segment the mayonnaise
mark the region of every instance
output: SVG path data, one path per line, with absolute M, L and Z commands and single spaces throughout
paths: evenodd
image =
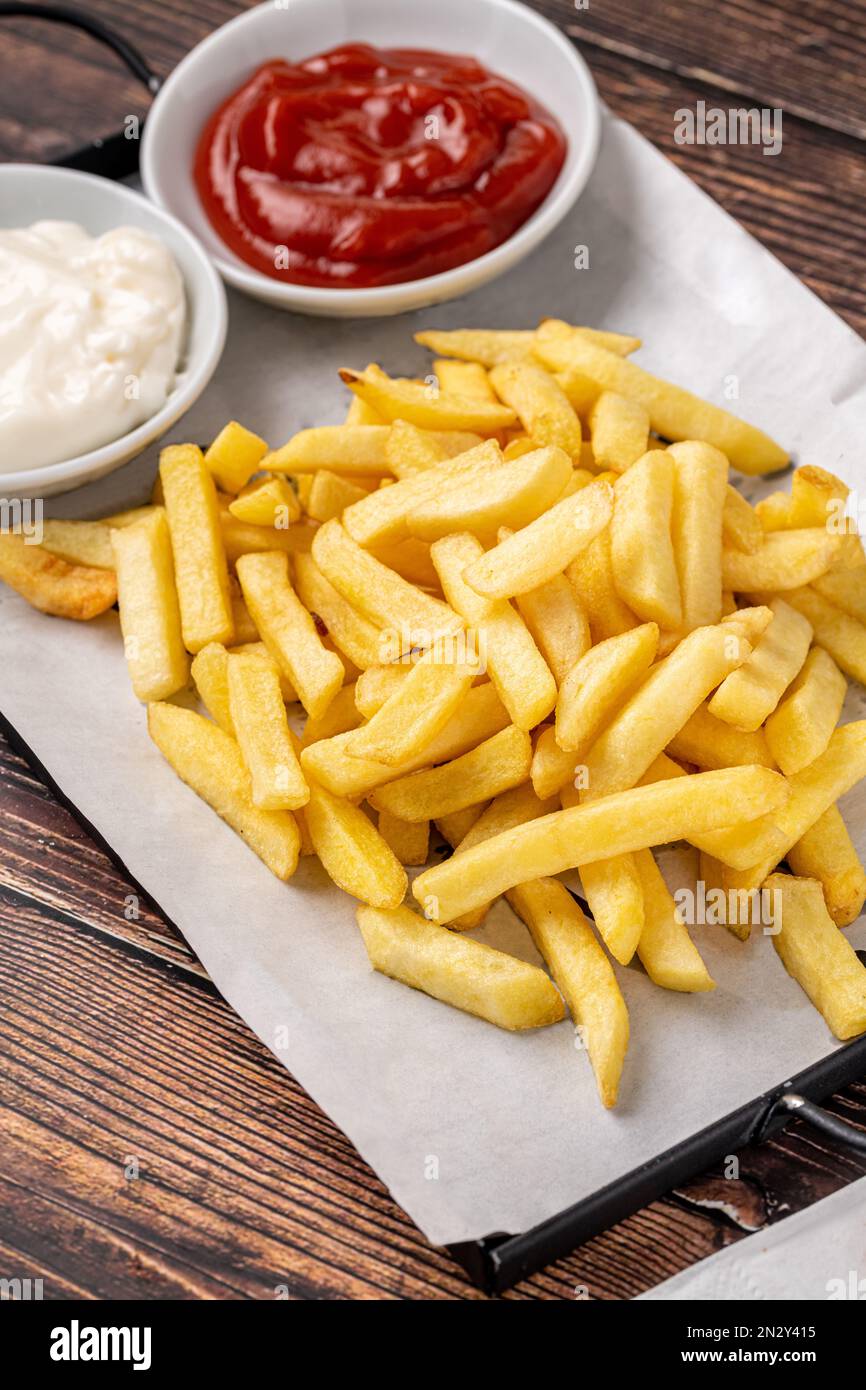
M 0 474 L 43 466 L 72 458 L 119 438 L 161 409 L 174 385 L 185 327 L 186 309 L 182 278 L 170 251 L 156 238 L 136 228 L 120 227 L 94 238 L 77 224 L 44 220 L 28 228 L 0 230 Z

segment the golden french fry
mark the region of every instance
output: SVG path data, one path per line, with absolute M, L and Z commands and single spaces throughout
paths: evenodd
M 475 641 L 479 655 L 504 705 L 518 728 L 529 730 L 550 713 L 556 701 L 556 684 L 553 676 L 520 616 L 508 602 L 486 600 L 471 589 L 463 577 L 466 568 L 483 556 L 482 546 L 474 537 L 464 534 L 447 537 L 432 544 L 431 555 L 449 603 L 465 622 Z
M 598 931 L 611 954 L 623 965 L 627 965 L 633 957 L 644 928 L 644 907 L 643 890 L 633 853 L 624 853 L 582 866 L 580 873 L 581 882 Z
M 229 586 L 234 634 L 232 646 L 255 644 L 259 641 L 259 634 L 243 598 L 239 582 L 235 574 L 229 573 Z
M 212 642 L 200 650 L 192 660 L 191 674 L 201 701 L 213 719 L 225 733 L 234 738 L 235 730 L 230 708 L 228 685 L 228 652 L 222 644 Z
M 430 542 L 455 532 L 469 532 L 485 544 L 493 544 L 500 526 L 525 527 L 554 504 L 561 495 L 573 471 L 569 457 L 561 449 L 544 447 L 524 455 L 520 458 L 454 478 L 446 490 L 427 497 L 411 507 L 407 515 L 408 530 L 413 535 Z
M 359 475 L 363 477 L 390 475 L 391 471 L 385 452 L 390 431 L 390 424 L 354 425 L 323 426 L 299 431 L 283 447 L 265 455 L 258 466 L 270 472 L 298 475 L 313 473 L 323 468 L 348 478 Z
M 760 430 L 720 408 L 700 399 L 684 389 L 656 378 L 635 364 L 575 335 L 564 336 L 558 320 L 547 320 L 537 330 L 533 351 L 549 370 L 560 371 L 571 367 L 583 372 L 605 389 L 642 403 L 649 413 L 651 427 L 661 438 L 674 441 L 699 440 L 714 446 L 727 456 L 733 466 L 747 474 L 762 474 L 783 468 L 788 462 L 788 454 Z
M 707 705 L 701 705 L 673 738 L 668 746 L 669 753 L 704 770 L 708 770 L 734 766 L 759 765 L 775 769 L 778 765 L 762 729 L 747 734 L 732 727 L 710 713 Z
M 813 628 L 815 643 L 825 649 L 844 673 L 866 686 L 866 624 L 851 616 L 811 588 L 805 587 L 786 592 L 786 601 L 807 619 Z
M 433 362 L 433 372 L 439 384 L 439 389 L 449 395 L 457 395 L 489 401 L 496 401 L 496 396 L 486 369 L 479 362 L 467 362 L 441 357 Z
M 109 530 L 117 579 L 118 606 L 125 653 L 135 696 L 143 702 L 162 700 L 182 689 L 188 682 L 190 666 L 181 631 L 181 621 L 175 584 L 171 543 L 165 512 L 161 507 L 128 528 Z
M 414 659 L 387 665 L 372 665 L 362 671 L 355 685 L 355 702 L 358 710 L 365 720 L 371 719 L 401 686 L 413 669 Z
M 309 789 L 303 775 L 290 736 L 285 706 L 275 665 L 256 656 L 233 653 L 227 656 L 227 680 L 230 716 L 242 757 L 251 777 L 253 805 L 270 810 L 294 810 L 309 801 Z
M 530 358 L 535 330 L 429 330 L 414 334 L 416 342 L 428 348 L 439 356 L 477 363 L 488 368 L 503 362 Z
M 635 336 L 570 324 L 560 320 L 546 318 L 541 320 L 536 335 L 536 341 L 539 334 L 548 342 L 555 338 L 560 341 L 567 342 L 577 338 L 621 356 L 628 356 L 642 346 L 641 339 Z
M 462 835 L 458 836 L 455 846 L 455 856 L 463 853 L 474 846 L 517 825 L 523 824 L 559 809 L 555 796 L 544 800 L 536 796 L 531 784 L 525 782 L 493 798 L 486 806 L 482 802 L 477 809 L 478 813 Z M 450 930 L 471 930 L 480 925 L 493 903 L 489 902 L 450 922 Z M 440 818 L 437 823 L 441 830 L 444 821 Z M 451 818 L 445 821 L 447 830 Z
M 768 880 L 767 888 L 781 896 L 781 930 L 772 937 L 773 944 L 787 971 L 803 989 L 837 1038 L 845 1040 L 866 1032 L 866 970 L 848 940 L 838 929 L 827 912 L 820 884 L 814 880 L 774 873 Z
M 763 542 L 764 532 L 759 515 L 743 495 L 733 485 L 729 484 L 726 489 L 722 516 L 723 540 L 728 546 L 753 555 L 760 549 Z
M 151 514 L 154 509 L 154 505 L 146 505 L 132 508 L 100 518 L 99 525 L 120 529 L 133 524 Z
M 234 632 L 226 555 L 221 533 L 217 498 L 214 483 L 200 450 L 195 445 L 177 445 L 163 449 L 160 456 L 160 473 L 174 561 L 175 579 L 180 609 L 184 643 L 194 654 L 210 642 L 231 642 Z
M 647 622 L 655 622 L 662 628 L 679 629 L 683 616 L 678 574 L 671 534 L 675 468 L 672 456 L 665 451 L 650 451 L 642 455 L 617 482 L 614 491 L 614 510 L 611 525 L 611 560 L 617 593 L 633 612 Z
M 400 863 L 405 866 L 419 866 L 425 864 L 428 856 L 429 834 L 429 822 L 407 822 L 391 815 L 387 812 L 380 812 L 378 819 L 378 831 L 393 852 Z
M 377 810 L 386 810 L 402 819 L 414 822 L 448 815 L 514 787 L 528 779 L 531 760 L 531 747 L 528 735 L 512 725 L 451 762 L 407 775 L 378 788 L 368 798 Z
M 436 818 L 435 824 L 437 829 L 444 839 L 454 848 L 461 842 L 489 803 L 482 802 L 444 817 Z
M 625 632 L 639 625 L 639 620 L 622 601 L 616 591 L 613 572 L 611 548 L 611 530 L 608 526 L 576 558 L 567 569 L 567 577 L 589 622 L 593 642 L 597 643 Z
M 789 795 L 785 803 L 751 826 L 728 828 L 722 835 L 702 834 L 701 846 L 730 867 L 725 877 L 728 886 L 736 888 L 757 888 L 816 821 L 866 774 L 866 719 L 843 726 L 835 731 L 825 752 L 806 768 L 787 779 Z
M 467 430 L 485 435 L 494 433 L 515 423 L 516 415 L 509 407 L 493 402 L 435 392 L 426 385 L 392 379 L 368 367 L 363 373 L 341 368 L 340 379 L 388 421 L 404 419 L 423 428 Z
M 448 457 L 371 494 L 350 505 L 343 515 L 343 526 L 357 544 L 369 548 L 399 541 L 409 536 L 409 517 L 427 502 L 447 495 L 456 482 L 480 476 L 489 481 L 492 469 L 502 464 L 501 451 L 496 441 L 490 440 L 454 457 Z
M 808 654 L 812 638 L 812 627 L 805 618 L 781 599 L 774 599 L 769 604 L 774 616 L 766 631 L 758 640 L 749 659 L 725 679 L 710 701 L 708 707 L 710 714 L 744 732 L 756 732 L 773 712 L 787 689 L 802 668 Z
M 602 1103 L 607 1109 L 615 1105 L 629 1037 L 628 1012 L 612 967 L 581 910 L 562 883 L 555 879 L 545 878 L 520 885 L 509 891 L 507 899 L 526 925 L 565 999 L 575 1024 L 580 1030 L 593 1070 Z
M 361 723 L 361 716 L 355 702 L 355 684 L 349 684 L 344 686 L 336 695 L 322 716 L 315 720 L 308 717 L 299 747 L 305 747 L 324 739 L 329 739 L 356 728 Z
M 690 936 L 651 851 L 647 849 L 635 852 L 634 859 L 643 895 L 645 921 L 637 949 L 639 958 L 651 980 L 663 988 L 684 992 L 705 992 L 715 988 L 715 984 Z
M 345 415 L 344 424 L 348 426 L 369 425 L 380 425 L 385 423 L 376 411 L 356 396 L 351 396 Z
M 396 420 L 391 426 L 386 448 L 386 457 L 390 468 L 396 478 L 402 480 L 432 467 L 441 462 L 468 452 L 482 444 L 481 435 L 466 431 L 434 431 L 422 429 L 404 420 Z
M 591 647 L 591 637 L 588 621 L 578 601 L 573 587 L 565 575 L 558 575 L 537 588 L 519 596 L 516 601 L 519 613 L 554 677 L 557 685 L 561 685 L 574 665 Z
M 193 711 L 165 703 L 151 703 L 148 707 L 148 730 L 155 744 L 181 779 L 237 832 L 278 878 L 286 880 L 295 872 L 300 849 L 300 833 L 291 812 L 262 810 L 253 804 L 249 775 L 236 742 L 215 724 Z
M 536 740 L 530 774 L 532 785 L 537 796 L 543 799 L 553 796 L 568 786 L 574 786 L 582 779 L 581 775 L 583 770 L 574 753 L 561 749 L 556 739 L 553 725 L 542 728 Z
M 564 571 L 575 558 L 607 525 L 612 515 L 613 495 L 610 485 L 599 479 L 577 493 L 557 503 L 543 515 L 492 549 L 468 568 L 465 578 L 470 587 L 486 598 L 503 599 L 528 592 Z
M 302 522 L 292 525 L 287 529 L 275 526 L 261 526 L 243 522 L 226 510 L 220 513 L 220 529 L 227 562 L 235 566 L 242 555 L 278 550 L 286 554 L 308 553 L 311 548 L 315 528 Z
M 828 912 L 839 928 L 847 927 L 858 918 L 866 901 L 866 874 L 838 807 L 833 805 L 812 825 L 789 851 L 787 857 L 792 873 L 799 877 L 816 879 L 820 882 Z
M 322 715 L 344 682 L 344 667 L 338 656 L 324 648 L 313 619 L 301 603 L 289 581 L 287 557 L 278 551 L 241 556 L 237 569 L 246 602 L 262 638 L 276 665 L 289 679 L 308 713 L 316 719 Z
M 340 517 L 346 508 L 368 496 L 371 489 L 361 486 L 338 474 L 322 469 L 312 476 L 305 508 L 308 516 L 321 523 L 336 517 Z
M 539 365 L 529 361 L 515 362 L 501 363 L 490 370 L 489 380 L 499 399 L 515 411 L 522 426 L 538 445 L 556 446 L 572 458 L 580 454 L 582 432 L 579 419 L 563 390 L 552 375 Z
M 788 795 L 784 777 L 765 768 L 740 768 L 701 773 L 635 788 L 572 809 L 559 811 L 501 834 L 422 873 L 413 883 L 413 894 L 431 919 L 448 922 L 518 884 L 536 877 L 555 876 L 567 869 L 681 838 L 770 813 Z
M 647 623 L 626 633 L 597 644 L 580 659 L 561 686 L 557 703 L 555 732 L 557 744 L 571 755 L 572 766 L 588 751 L 604 726 L 634 691 L 649 669 L 656 655 L 659 632 L 656 623 Z
M 782 592 L 798 589 L 826 573 L 839 549 L 840 539 L 819 528 L 776 531 L 766 535 L 760 550 L 750 555 L 737 550 L 725 549 L 722 559 L 722 579 L 724 587 L 738 593 L 759 591 Z
M 262 465 L 262 460 L 269 450 L 266 442 L 234 420 L 225 426 L 204 455 L 206 465 L 216 482 L 223 491 L 238 494 L 252 476 Z
M 822 648 L 816 647 L 808 655 L 804 665 L 785 696 L 767 720 L 765 732 L 767 744 L 778 765 L 786 775 L 791 775 L 806 767 L 825 751 L 841 716 L 847 690 L 847 682 L 830 655 Z
M 231 649 L 232 653 L 255 655 L 273 665 L 277 671 L 283 700 L 287 703 L 298 702 L 298 696 L 291 682 L 275 663 L 266 646 L 260 639 L 254 642 L 234 644 Z
M 0 530 L 0 579 L 14 589 L 34 607 L 45 613 L 70 619 L 86 621 L 98 616 L 113 606 L 117 598 L 117 583 L 112 570 L 70 564 L 29 541 L 22 535 Z
M 509 1030 L 522 1030 L 557 1023 L 565 1016 L 562 998 L 542 969 L 467 937 L 444 930 L 404 907 L 388 912 L 359 907 L 357 918 L 372 967 L 376 970 L 452 1006 Z
M 824 599 L 839 608 L 850 617 L 854 618 L 862 624 L 866 624 L 866 565 L 857 570 L 838 573 L 829 573 L 816 579 L 811 587 Z
M 350 756 L 344 748 L 349 734 L 339 735 L 305 748 L 300 762 L 306 773 L 335 794 L 354 799 L 363 797 L 376 788 L 418 768 L 446 762 L 459 757 L 508 725 L 509 717 L 493 686 L 489 683 L 471 688 L 463 703 L 442 731 L 407 765 L 397 770 L 392 766 Z
M 309 802 L 304 809 L 304 818 L 316 853 L 326 872 L 336 885 L 362 902 L 377 908 L 396 908 L 404 898 L 408 881 L 404 870 L 393 851 L 362 809 L 348 801 L 335 796 L 311 780 Z
M 313 558 L 323 574 L 351 605 L 373 624 L 383 630 L 392 649 L 388 652 L 382 651 L 381 661 L 395 660 L 414 648 L 427 649 L 440 637 L 459 631 L 462 627 L 461 618 L 444 603 L 421 591 L 362 549 L 335 519 L 324 524 L 317 533 L 313 545 Z
M 722 552 L 723 518 L 727 491 L 728 461 L 720 451 L 705 443 L 688 441 L 671 447 L 668 452 L 675 464 L 672 534 L 682 605 L 682 625 L 685 632 L 719 621 L 722 615 Z
M 672 739 L 725 676 L 749 658 L 752 648 L 742 628 L 730 621 L 724 624 L 696 629 L 685 638 L 673 652 L 654 669 L 599 736 L 586 755 L 586 796 L 593 799 L 634 785 L 656 757 L 667 748 Z M 764 610 L 743 610 L 760 614 Z
M 696 888 L 703 891 L 706 904 L 707 923 L 724 926 L 736 939 L 743 941 L 748 940 L 751 934 L 752 917 L 754 913 L 753 904 L 760 901 L 753 892 L 746 891 L 729 893 L 726 881 L 730 869 L 705 851 L 699 851 L 699 880 Z
M 290 483 L 283 476 L 274 474 L 262 477 L 245 486 L 229 504 L 228 511 L 238 520 L 250 524 L 286 530 L 291 523 L 299 520 L 301 516 L 300 502 Z
M 609 390 L 601 390 L 589 411 L 589 421 L 594 459 L 599 467 L 623 473 L 645 454 L 649 446 L 650 417 L 643 403 Z
M 362 671 L 379 663 L 382 655 L 382 641 L 380 629 L 354 609 L 351 604 L 323 575 L 312 556 L 298 555 L 294 561 L 295 584 L 299 598 L 310 613 L 320 620 L 339 649 Z
M 409 671 L 408 675 L 367 723 L 354 731 L 344 747 L 350 755 L 397 766 L 405 763 L 418 754 L 445 725 L 463 700 L 479 670 L 478 662 L 467 652 L 463 661 L 445 644 L 434 644 Z
M 100 521 L 69 521 L 48 519 L 43 522 L 41 544 L 44 549 L 66 561 L 70 565 L 105 569 L 110 570 L 115 568 L 109 526 Z

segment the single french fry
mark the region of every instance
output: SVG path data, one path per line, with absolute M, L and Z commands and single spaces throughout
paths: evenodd
M 313 557 L 321 572 L 354 608 L 385 633 L 393 648 L 389 656 L 382 655 L 383 660 L 396 659 L 413 648 L 428 649 L 438 638 L 462 629 L 462 621 L 451 608 L 412 585 L 361 548 L 335 519 L 320 527 L 313 544 Z
M 234 644 L 231 650 L 233 654 L 250 654 L 255 655 L 273 665 L 277 671 L 283 700 L 288 704 L 298 701 L 298 695 L 289 679 L 273 660 L 265 644 L 260 639 L 254 642 Z
M 801 986 L 837 1038 L 845 1040 L 866 1032 L 866 968 L 860 961 L 851 944 L 838 929 L 827 912 L 820 884 L 812 879 L 797 878 L 783 874 L 773 874 L 766 887 L 782 896 L 781 929 L 772 936 L 773 945 L 788 972 Z
M 346 410 L 344 422 L 345 426 L 380 425 L 385 423 L 382 418 L 373 408 L 364 402 L 359 397 L 352 395 Z
M 556 446 L 572 458 L 580 454 L 582 435 L 580 421 L 563 390 L 552 376 L 541 366 L 529 361 L 501 363 L 491 369 L 489 380 L 499 399 L 514 410 L 522 426 L 538 445 Z
M 701 704 L 668 745 L 668 752 L 675 757 L 694 764 L 702 770 L 708 770 L 734 766 L 757 765 L 775 769 L 778 765 L 762 729 L 746 734 L 712 715 L 706 704 Z
M 447 762 L 459 757 L 508 725 L 509 717 L 493 686 L 489 683 L 471 688 L 462 704 L 443 729 L 409 764 L 401 768 L 351 756 L 344 750 L 349 734 L 339 735 L 305 748 L 300 760 L 306 773 L 334 793 L 352 799 L 360 799 L 382 785 L 419 768 Z
M 389 424 L 373 425 L 351 425 L 323 426 L 299 431 L 282 447 L 265 455 L 259 466 L 265 471 L 298 475 L 313 473 L 323 468 L 348 478 L 391 475 L 386 450 L 390 429 Z
M 474 635 L 478 653 L 502 701 L 516 726 L 525 730 L 531 729 L 550 713 L 556 701 L 556 683 L 550 670 L 518 612 L 506 601 L 492 601 L 481 597 L 466 583 L 464 571 L 483 556 L 482 546 L 474 537 L 464 534 L 450 536 L 434 543 L 430 550 L 447 600 L 465 622 L 470 633 Z
M 321 523 L 341 515 L 346 508 L 369 495 L 370 489 L 358 485 L 347 478 L 323 468 L 313 475 L 305 508 L 308 516 Z
M 530 774 L 532 785 L 537 796 L 543 799 L 553 796 L 568 786 L 576 787 L 583 779 L 583 768 L 574 753 L 561 749 L 556 739 L 554 725 L 543 727 L 537 738 L 534 748 Z
M 396 420 L 391 426 L 386 448 L 386 457 L 390 468 L 397 480 L 403 480 L 450 458 L 456 457 L 477 447 L 483 442 L 480 435 L 466 431 L 434 431 L 422 429 L 404 420 Z
M 788 454 L 760 430 L 720 408 L 702 400 L 686 390 L 655 377 L 635 364 L 575 335 L 564 336 L 558 320 L 547 320 L 537 330 L 533 351 L 550 371 L 577 369 L 598 382 L 601 387 L 642 403 L 648 411 L 652 430 L 663 439 L 703 441 L 724 453 L 733 466 L 747 474 L 762 474 L 783 468 L 788 462 Z
M 611 954 L 623 965 L 627 965 L 635 954 L 644 926 L 644 907 L 643 890 L 633 853 L 624 853 L 582 866 L 580 873 L 582 886 L 597 929 Z
M 463 660 L 444 643 L 431 647 L 410 670 L 408 675 L 367 723 L 355 730 L 344 746 L 349 755 L 398 766 L 416 756 L 446 724 L 465 697 L 479 670 L 478 661 L 468 652 Z
M 714 989 L 715 985 L 684 923 L 651 851 L 647 849 L 636 852 L 633 856 L 642 890 L 645 920 L 637 948 L 639 958 L 651 980 L 660 987 L 683 992 L 705 992 Z
M 308 717 L 300 744 L 301 749 L 323 739 L 329 739 L 356 728 L 361 722 L 361 716 L 355 704 L 355 684 L 344 685 L 337 694 L 323 714 L 315 720 Z
M 368 367 L 363 373 L 341 368 L 340 379 L 388 421 L 404 419 L 423 428 L 467 430 L 488 435 L 514 424 L 517 417 L 513 410 L 499 403 L 431 391 L 426 385 L 407 381 L 398 381 Z
M 840 573 L 829 573 L 816 579 L 811 587 L 825 600 L 862 624 L 866 624 L 866 565 L 857 570 Z
M 548 343 L 553 337 L 562 342 L 567 342 L 577 338 L 621 356 L 628 356 L 642 346 L 641 339 L 631 335 L 569 324 L 561 320 L 544 318 L 540 322 L 539 327 L 536 331 L 536 342 L 539 335 Z
M 743 495 L 733 485 L 728 484 L 725 494 L 722 519 L 724 544 L 749 554 L 754 554 L 760 549 L 763 542 L 764 532 L 759 515 Z
M 435 568 L 430 557 L 430 545 L 416 538 L 409 538 L 398 542 L 370 547 L 370 553 L 376 559 L 408 582 L 431 591 L 434 597 L 439 597 L 439 583 Z
M 37 545 L 30 544 L 25 536 L 8 531 L 0 531 L 0 579 L 16 591 L 38 610 L 51 615 L 82 621 L 90 620 L 111 608 L 117 599 L 117 583 L 113 571 L 101 568 L 72 565 Z
M 191 663 L 191 674 L 201 701 L 212 718 L 225 733 L 234 738 L 235 730 L 230 708 L 228 686 L 228 652 L 222 644 L 210 643 L 196 654 Z
M 608 639 L 591 648 L 577 663 L 561 686 L 556 708 L 555 736 L 559 746 L 570 753 L 574 765 L 589 750 L 604 726 L 631 695 L 645 676 L 656 656 L 659 633 L 656 623 L 647 623 L 619 636 Z
M 380 812 L 378 819 L 378 828 L 380 834 L 389 846 L 400 863 L 405 866 L 420 866 L 425 864 L 428 856 L 429 834 L 429 822 L 419 822 L 415 823 L 404 821 L 385 812 Z
M 528 734 L 511 725 L 475 748 L 449 763 L 407 775 L 374 790 L 368 798 L 374 807 L 409 821 L 428 820 L 453 813 L 518 785 L 528 779 L 531 760 L 531 747 Z
M 629 1037 L 628 1012 L 612 967 L 581 910 L 562 883 L 552 878 L 544 878 L 517 886 L 508 893 L 508 901 L 526 925 L 565 999 L 575 1024 L 579 1028 L 593 1069 L 600 1098 L 606 1109 L 615 1105 Z
M 228 511 L 237 519 L 246 523 L 286 530 L 291 523 L 300 520 L 301 508 L 299 500 L 291 485 L 284 476 L 273 474 L 256 479 L 245 486 L 229 504 Z
M 822 647 L 815 647 L 809 654 L 804 665 L 785 696 L 767 720 L 765 732 L 767 745 L 781 770 L 790 776 L 806 767 L 825 751 L 840 719 L 847 691 L 847 682 L 830 655 Z
M 672 517 L 672 536 L 682 604 L 682 627 L 686 633 L 701 626 L 718 622 L 722 615 L 722 553 L 723 519 L 727 491 L 728 461 L 719 450 L 706 443 L 688 441 L 672 446 L 668 452 L 674 463 L 674 495 Z
M 759 591 L 786 592 L 809 584 L 829 570 L 839 549 L 840 539 L 819 528 L 777 531 L 766 534 L 761 549 L 750 555 L 738 550 L 725 549 L 722 559 L 722 579 L 724 587 L 738 593 Z
M 671 533 L 675 468 L 674 461 L 668 451 L 650 451 L 642 455 L 617 482 L 614 491 L 614 510 L 611 525 L 611 554 L 614 582 L 620 598 L 644 621 L 657 623 L 662 628 L 679 629 L 683 616 L 679 580 Z
M 721 835 L 702 833 L 701 845 L 730 868 L 725 877 L 728 886 L 736 888 L 756 888 L 761 884 L 816 821 L 866 774 L 866 719 L 845 725 L 835 731 L 825 752 L 804 769 L 786 780 L 789 796 L 784 803 L 751 826 L 731 826 Z
M 749 658 L 752 648 L 742 628 L 731 622 L 697 629 L 688 635 L 668 657 L 660 662 L 597 738 L 585 757 L 587 786 L 586 796 L 593 799 L 634 785 L 656 757 L 667 748 L 672 739 L 727 674 Z
M 148 729 L 152 739 L 179 777 L 243 838 L 248 845 L 278 878 L 286 880 L 295 872 L 300 849 L 300 833 L 291 812 L 264 810 L 254 805 L 249 775 L 236 742 L 215 724 L 193 711 L 169 704 L 156 702 L 148 705 Z
M 495 466 L 455 477 L 446 489 L 423 499 L 407 511 L 408 532 L 430 542 L 452 533 L 466 531 L 474 535 L 484 544 L 493 544 L 500 526 L 524 527 L 540 516 L 559 499 L 573 471 L 568 455 L 559 448 L 544 447 L 509 462 L 497 462 Z
M 592 641 L 588 621 L 578 601 L 573 587 L 565 575 L 558 575 L 537 588 L 519 596 L 516 601 L 519 613 L 553 675 L 559 687 L 577 662 L 589 649 Z
M 609 390 L 602 390 L 595 400 L 589 412 L 589 421 L 593 454 L 598 466 L 622 474 L 645 454 L 648 448 L 650 421 L 648 412 L 641 402 Z
M 360 907 L 356 916 L 373 969 L 450 1005 L 508 1030 L 523 1030 L 557 1023 L 565 1016 L 562 999 L 546 974 L 538 967 L 464 936 L 446 931 L 404 907 L 388 912 Z
M 309 802 L 304 809 L 304 817 L 315 851 L 328 875 L 336 885 L 362 902 L 378 908 L 397 908 L 404 898 L 408 881 L 405 871 L 391 848 L 363 810 L 349 801 L 335 796 L 311 780 Z
M 639 625 L 639 620 L 619 597 L 615 587 L 612 562 L 611 530 L 608 526 L 580 553 L 567 569 L 567 577 L 589 622 L 593 642 L 597 643 L 625 632 Z
M 204 460 L 215 481 L 223 491 L 238 494 L 245 486 L 251 477 L 262 465 L 262 460 L 269 450 L 265 441 L 235 421 L 231 421 L 223 429 L 205 453 Z
M 555 876 L 565 870 L 642 848 L 646 848 L 770 813 L 787 795 L 785 779 L 765 768 L 735 768 L 672 779 L 622 792 L 567 810 L 563 810 L 505 832 L 423 872 L 413 883 L 413 894 L 431 919 L 446 923 L 517 885 L 535 877 Z
M 164 510 L 156 509 L 140 521 L 126 528 L 109 530 L 117 581 L 118 606 L 125 654 L 135 696 L 143 702 L 162 700 L 186 686 L 189 678 L 189 658 L 183 642 L 169 530 Z
M 279 551 L 291 555 L 310 552 L 315 528 L 303 522 L 285 528 L 277 526 L 260 526 L 241 521 L 227 510 L 220 513 L 220 531 L 227 561 L 234 566 L 242 555 L 272 551 Z
M 297 555 L 294 562 L 295 584 L 299 598 L 309 612 L 320 620 L 339 649 L 362 671 L 379 663 L 382 653 L 382 638 L 379 628 L 362 616 L 342 594 L 325 578 L 312 556 Z
M 355 702 L 358 710 L 365 720 L 371 719 L 400 687 L 407 678 L 413 668 L 414 660 L 405 661 L 386 665 L 372 665 L 363 670 L 355 685 Z
M 43 521 L 41 545 L 45 550 L 65 560 L 69 565 L 114 570 L 114 559 L 109 526 L 100 521 L 71 521 L 47 519 Z
M 309 715 L 316 718 L 322 715 L 344 682 L 344 667 L 338 656 L 324 647 L 313 620 L 297 596 L 289 581 L 287 557 L 278 551 L 241 556 L 237 569 L 245 599 L 261 636 L 274 661 L 290 680 Z
M 773 610 L 773 620 L 757 642 L 749 659 L 725 679 L 710 701 L 708 707 L 710 714 L 744 732 L 756 732 L 773 712 L 787 689 L 802 668 L 808 654 L 812 638 L 812 627 L 805 618 L 781 599 L 773 599 L 768 606 Z
M 446 496 L 456 483 L 480 476 L 489 482 L 492 469 L 502 465 L 501 449 L 496 441 L 490 440 L 454 457 L 447 457 L 423 470 L 414 472 L 385 488 L 381 488 L 347 507 L 343 516 L 343 524 L 347 532 L 357 544 L 367 548 L 397 542 L 409 536 L 409 517 L 428 502 Z
M 575 558 L 607 525 L 612 515 L 613 493 L 609 484 L 599 479 L 577 493 L 557 503 L 543 515 L 492 549 L 468 568 L 465 578 L 470 587 L 486 598 L 503 599 L 528 592 L 564 571 Z
M 290 737 L 286 711 L 275 666 L 254 656 L 235 653 L 227 656 L 227 680 L 231 720 L 244 762 L 251 776 L 253 805 L 270 810 L 293 810 L 308 803 L 309 791 Z
M 437 818 L 435 822 L 436 828 L 448 844 L 454 849 L 464 838 L 489 803 L 481 802 L 447 816 Z
M 847 927 L 858 918 L 866 901 L 866 874 L 839 809 L 834 805 L 828 809 L 788 852 L 787 859 L 792 872 L 798 877 L 815 879 L 820 882 L 828 912 L 839 928 Z
M 445 357 L 433 361 L 433 372 L 439 384 L 439 389 L 449 395 L 458 395 L 480 400 L 495 401 L 497 397 L 485 368 L 479 362 L 465 362 Z
M 193 654 L 212 641 L 226 643 L 232 640 L 234 632 L 226 555 L 221 533 L 217 498 L 214 483 L 200 450 L 195 445 L 177 445 L 163 449 L 160 456 L 160 473 L 171 540 L 184 643 Z
M 824 648 L 846 675 L 866 686 L 866 624 L 853 617 L 808 586 L 785 592 L 786 601 L 809 621 L 813 629 L 815 643 Z

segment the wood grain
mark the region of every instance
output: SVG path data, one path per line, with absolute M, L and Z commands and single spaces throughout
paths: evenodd
M 48 1298 L 480 1299 L 448 1255 L 430 1247 L 343 1136 L 221 999 L 183 939 L 155 912 L 5 742 L 0 738 L 0 1161 L 0 1275 L 43 1278 Z M 644 0 L 593 0 L 585 11 L 566 0 L 537 0 L 537 5 L 576 39 L 610 108 L 629 120 L 857 329 L 866 334 L 866 286 L 859 271 L 866 249 L 866 2 L 829 0 L 804 6 L 796 0 Z M 774 1140 L 739 1154 L 739 1179 L 708 1172 L 606 1232 L 505 1296 L 509 1299 L 627 1298 L 864 1174 L 864 1160 L 795 1123 Z M 144 114 L 147 100 L 111 54 L 70 30 L 25 21 L 0 21 L 4 82 L 0 98 L 0 157 L 47 159 L 120 127 L 127 114 Z M 159 72 L 167 73 L 190 46 L 245 5 L 226 0 L 87 1 L 88 8 L 131 36 Z M 784 148 L 774 160 L 752 147 L 679 147 L 673 140 L 675 111 L 700 99 L 716 105 L 784 106 Z M 866 1081 L 832 1099 L 833 1112 L 866 1129 Z M 125 1176 L 135 1158 L 139 1176 Z

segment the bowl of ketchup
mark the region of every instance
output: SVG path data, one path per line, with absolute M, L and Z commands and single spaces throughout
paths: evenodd
M 597 153 L 600 120 L 593 80 L 575 49 L 551 24 L 515 0 L 439 0 L 431 7 L 414 0 L 295 0 L 283 7 L 270 1 L 226 24 L 191 51 L 162 87 L 146 123 L 141 162 L 145 191 L 198 235 L 226 282 L 261 300 L 296 312 L 343 317 L 392 314 L 455 298 L 502 274 L 535 248 L 570 209 L 589 177 Z

